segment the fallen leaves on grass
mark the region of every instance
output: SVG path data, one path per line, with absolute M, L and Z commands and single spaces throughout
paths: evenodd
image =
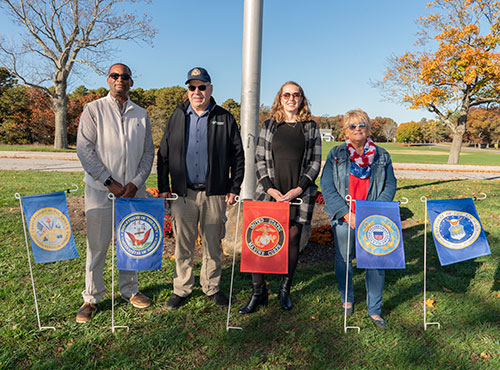
M 435 302 L 434 300 L 429 298 L 429 299 L 426 300 L 426 306 L 430 308 L 434 308 L 435 306 Z

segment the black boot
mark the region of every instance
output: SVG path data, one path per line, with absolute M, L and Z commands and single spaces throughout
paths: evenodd
M 244 306 L 239 309 L 239 314 L 247 314 L 252 313 L 256 311 L 259 305 L 267 306 L 268 302 L 268 294 L 265 283 L 260 284 L 253 284 L 253 292 L 251 297 L 248 303 Z
M 286 276 L 285 275 L 282 279 L 281 284 L 279 290 L 279 297 L 280 303 L 282 308 L 287 311 L 291 310 L 292 306 L 292 303 L 290 299 L 290 289 L 292 281 L 292 279 Z

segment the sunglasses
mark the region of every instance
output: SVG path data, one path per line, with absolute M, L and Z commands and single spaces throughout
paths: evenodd
M 198 88 L 199 91 L 205 91 L 207 89 L 207 85 L 198 85 L 200 86 L 189 85 L 188 88 L 189 91 L 193 92 Z
M 121 77 L 122 80 L 127 81 L 131 79 L 131 76 L 128 74 L 126 74 L 112 73 L 108 76 L 114 80 L 118 80 Z
M 286 92 L 281 95 L 284 99 L 288 100 L 292 97 L 294 99 L 299 99 L 297 98 L 301 97 L 301 93 L 296 92 L 292 94 L 288 92 Z
M 357 124 L 349 124 L 348 126 L 350 130 L 355 130 L 358 126 L 361 130 L 362 129 L 367 127 L 367 123 L 363 122 L 361 122 Z

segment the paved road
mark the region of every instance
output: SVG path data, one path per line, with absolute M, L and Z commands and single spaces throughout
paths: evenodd
M 395 163 L 394 167 L 397 178 L 441 179 L 477 179 L 500 180 L 500 166 L 481 166 L 459 165 L 435 164 Z M 0 169 L 5 170 L 23 170 L 46 171 L 83 171 L 79 161 L 75 153 L 38 152 L 8 151 L 0 151 Z M 153 165 L 153 172 L 156 172 L 156 165 Z

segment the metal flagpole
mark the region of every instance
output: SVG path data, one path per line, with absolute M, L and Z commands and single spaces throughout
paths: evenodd
M 39 311 L 34 280 L 30 255 L 28 241 L 28 237 L 26 229 L 24 213 L 21 197 L 19 193 L 15 193 L 15 198 L 19 200 L 20 207 L 22 220 L 25 239 L 29 267 L 31 279 L 35 306 L 38 326 L 40 331 L 45 329 L 49 329 L 56 330 L 55 327 L 49 326 L 41 326 Z
M 239 219 L 242 200 L 237 195 L 236 200 L 238 203 L 238 205 L 236 227 L 234 236 L 233 255 L 232 272 L 231 274 L 230 291 L 228 309 L 226 327 L 227 333 L 230 329 L 243 330 L 242 327 L 233 326 L 229 326 L 232 297 L 233 285 L 235 265 L 236 251 L 237 240 L 239 223 Z
M 344 301 L 346 304 L 348 297 L 348 280 L 349 272 L 350 240 L 351 218 L 350 216 L 352 208 L 352 203 L 353 199 L 350 195 L 346 195 L 345 199 L 349 202 L 349 215 L 347 243 L 346 274 L 345 298 Z M 347 307 L 348 306 L 344 305 L 344 331 L 346 334 L 348 329 L 357 329 L 360 334 L 360 327 L 356 326 L 347 326 Z
M 262 36 L 263 0 L 244 0 L 244 6 L 242 52 L 242 72 L 241 105 L 240 119 L 241 125 L 241 134 L 245 155 L 245 173 L 241 189 L 240 197 L 243 199 L 254 199 L 253 197 L 256 185 L 255 164 L 255 152 L 257 132 L 259 117 L 260 86 L 261 72 Z
M 115 333 L 115 329 L 120 328 L 126 328 L 129 332 L 129 326 L 115 326 L 114 321 L 114 296 L 115 298 L 114 289 L 114 284 L 115 250 L 115 201 L 116 197 L 112 193 L 108 193 L 108 197 L 112 202 L 112 239 L 111 243 L 112 251 L 112 333 Z
M 437 325 L 440 329 L 440 322 L 427 322 L 427 316 L 426 318 L 427 313 L 426 304 L 427 299 L 426 298 L 426 281 L 427 271 L 426 267 L 427 261 L 426 255 L 427 257 L 427 213 L 428 215 L 427 206 L 427 197 L 423 196 L 419 199 L 426 204 L 424 209 L 425 213 L 424 220 L 424 257 L 423 255 L 424 263 L 424 296 L 423 300 L 424 318 L 424 331 L 427 330 L 427 325 Z

